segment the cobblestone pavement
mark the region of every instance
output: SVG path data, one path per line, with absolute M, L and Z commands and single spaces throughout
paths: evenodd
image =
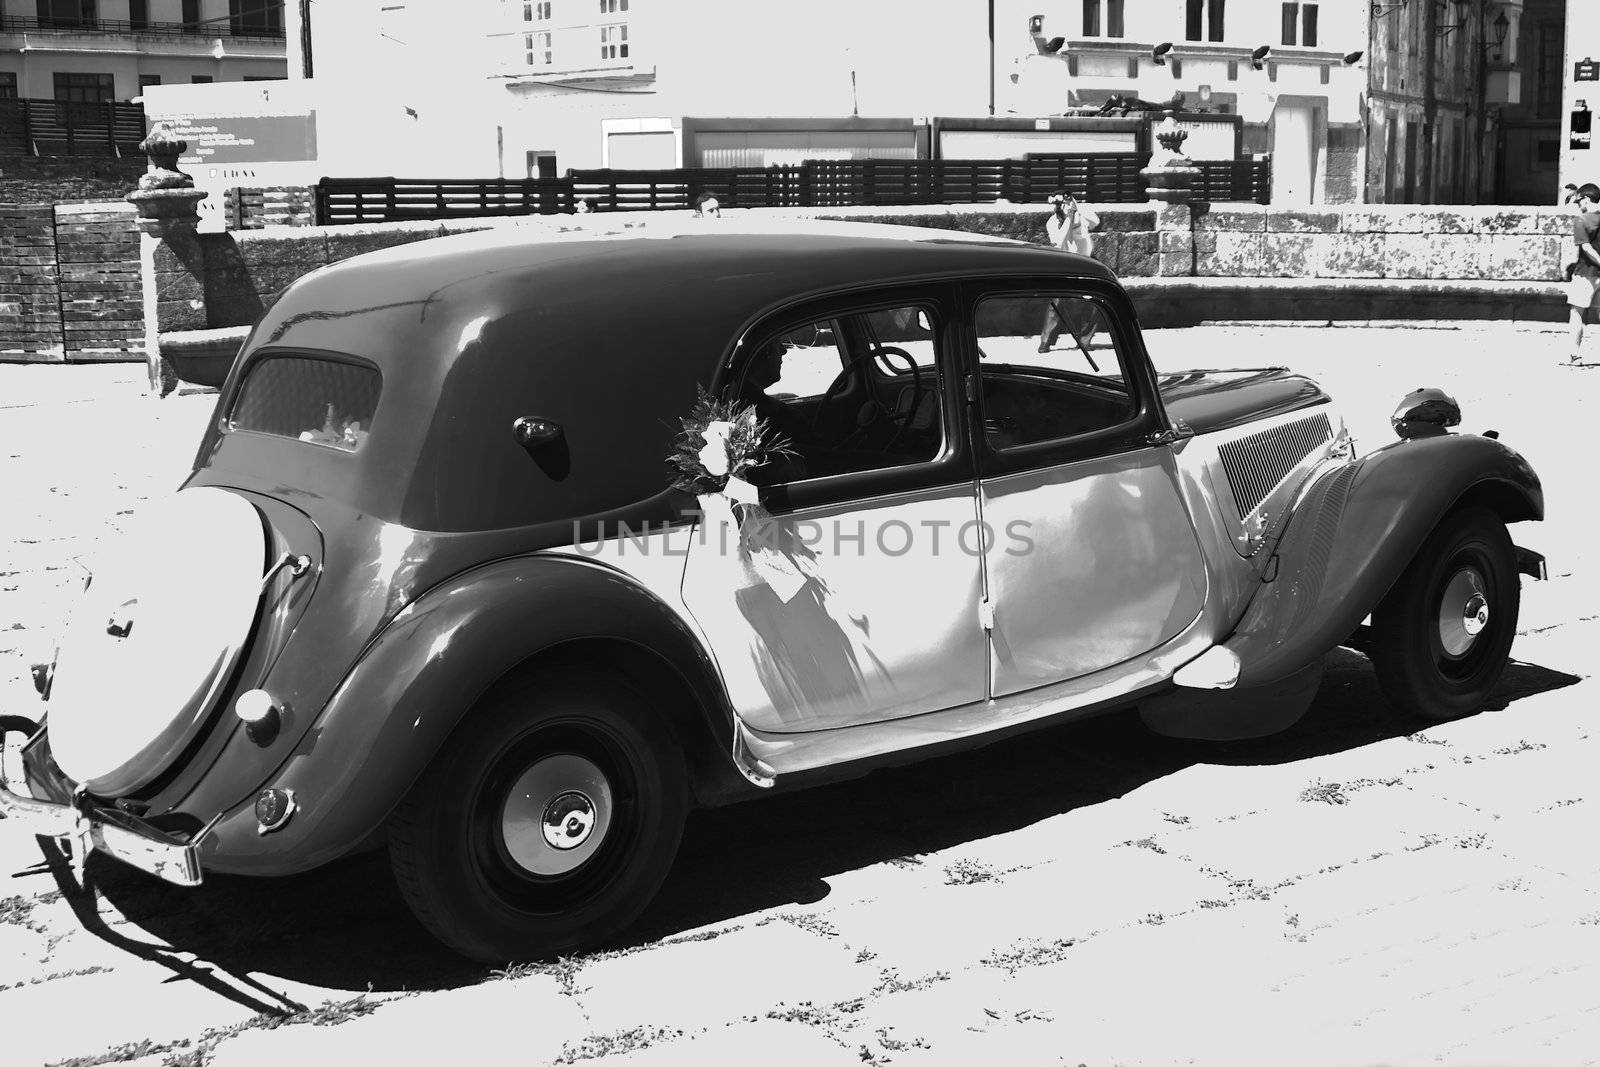
M 1290 365 L 1319 377 L 1340 402 L 1363 448 L 1388 440 L 1387 413 L 1409 388 L 1440 383 L 1461 399 L 1467 429 L 1497 428 L 1545 479 L 1550 518 L 1513 535 L 1550 557 L 1552 581 L 1526 584 L 1516 658 L 1492 711 L 1413 734 L 1387 718 L 1365 659 L 1339 652 L 1310 716 L 1280 738 L 1212 746 L 1156 739 L 1122 716 L 1055 730 L 833 787 L 696 816 L 674 875 L 629 942 L 609 951 L 495 974 L 436 950 L 398 901 L 381 856 L 360 857 L 299 878 L 258 882 L 220 877 L 184 892 L 95 861 L 96 894 L 84 894 L 35 841 L 0 823 L 0 1037 L 7 1063 L 175 1062 L 230 1067 L 260 1063 L 432 1062 L 490 1053 L 524 1062 L 709 1063 L 1416 1064 L 1570 1065 L 1600 1062 L 1600 803 L 1589 675 L 1600 633 L 1591 535 L 1592 445 L 1574 432 L 1600 394 L 1600 370 L 1563 367 L 1564 335 L 1529 327 L 1362 329 L 1299 326 L 1157 331 L 1148 339 L 1158 367 Z M 180 482 L 213 401 L 206 394 L 153 400 L 136 395 L 141 368 L 0 368 L 0 711 L 36 708 L 24 665 L 46 655 L 73 586 L 71 561 L 151 496 Z

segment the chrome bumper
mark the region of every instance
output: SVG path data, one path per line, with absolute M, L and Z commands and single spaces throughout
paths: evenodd
M 81 868 L 89 851 L 98 851 L 173 884 L 188 886 L 200 885 L 203 877 L 197 846 L 205 831 L 184 842 L 123 812 L 95 806 L 80 796 L 72 804 L 41 800 L 12 791 L 6 779 L 4 765 L 0 759 L 0 813 L 34 834 L 58 839 L 70 848 L 81 879 Z M 15 728 L 0 718 L 0 750 L 4 749 L 5 735 Z

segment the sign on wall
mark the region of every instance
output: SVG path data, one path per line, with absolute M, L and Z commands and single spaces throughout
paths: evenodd
M 1189 133 L 1182 146 L 1183 153 L 1191 159 L 1212 160 L 1232 160 L 1236 158 L 1237 138 L 1236 127 L 1232 121 L 1224 121 L 1197 119 L 1176 119 L 1177 125 Z
M 297 115 L 189 117 L 168 120 L 176 135 L 187 142 L 187 150 L 179 159 L 180 164 L 203 166 L 244 163 L 310 161 L 317 158 L 316 131 L 316 113 L 312 112 Z
M 1574 81 L 1578 82 L 1587 81 L 1600 81 L 1600 63 L 1589 57 L 1574 63 Z

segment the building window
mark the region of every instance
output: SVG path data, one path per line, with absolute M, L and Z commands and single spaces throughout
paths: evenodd
M 267 3 L 260 0 L 229 0 L 229 22 L 231 34 L 237 36 L 278 36 L 283 34 L 282 3 Z
M 54 99 L 59 102 L 82 103 L 99 103 L 114 100 L 114 83 L 112 74 L 64 72 L 57 72 L 53 75 L 54 83 Z
M 547 32 L 524 34 L 524 41 L 527 65 L 532 67 L 553 65 L 552 32 Z
M 0 100 L 14 100 L 18 98 L 18 85 L 16 72 L 0 71 Z
M 37 0 L 36 11 L 39 20 L 42 25 L 64 28 L 93 28 L 97 21 L 97 0 Z
M 1553 119 L 1558 117 L 1561 108 L 1564 40 L 1564 23 L 1560 21 L 1546 21 L 1539 23 L 1537 30 L 1537 60 L 1535 106 L 1536 117 L 1540 119 Z
M 523 6 L 524 22 L 538 22 L 549 21 L 552 17 L 550 0 L 542 0 L 542 2 L 525 2 Z
M 611 24 L 600 27 L 600 59 L 605 60 L 625 59 L 629 57 L 628 28 L 626 24 Z
M 629 0 L 599 0 L 599 10 L 601 14 L 609 14 L 626 13 L 628 9 Z
M 130 27 L 135 30 L 147 28 L 149 23 L 148 12 L 148 0 L 129 0 L 129 15 Z
M 53 76 L 54 97 L 57 121 L 68 125 L 84 125 L 105 120 L 102 104 L 114 100 L 114 80 L 112 74 L 65 72 L 56 72 Z
M 1224 40 L 1225 0 L 1186 0 L 1186 39 L 1192 41 L 1208 40 L 1216 43 Z
M 1281 5 L 1282 11 L 1282 32 L 1281 43 L 1286 46 L 1317 47 L 1318 5 L 1314 3 L 1285 2 Z
M 201 23 L 200 8 L 199 0 L 182 0 L 181 11 L 181 19 L 185 33 L 192 34 L 201 34 L 206 32 L 206 27 Z
M 139 74 L 139 85 L 141 92 L 149 86 L 162 84 L 162 77 L 158 74 Z
M 190 77 L 191 84 L 210 84 L 214 82 L 214 77 L 210 75 L 201 75 L 197 74 Z
M 1084 37 L 1101 37 L 1122 38 L 1124 34 L 1124 0 L 1083 0 L 1082 33 Z M 1102 33 L 1102 8 L 1105 18 Z

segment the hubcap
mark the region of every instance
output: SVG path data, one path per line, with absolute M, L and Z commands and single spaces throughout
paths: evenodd
M 502 841 L 512 861 L 531 874 L 546 877 L 560 876 L 578 869 L 599 850 L 610 827 L 613 810 L 613 793 L 606 775 L 595 763 L 579 755 L 564 753 L 541 758 L 526 769 L 510 787 L 501 812 Z
M 1447 584 L 1439 606 L 1438 629 L 1441 645 L 1446 655 L 1456 659 L 1467 655 L 1487 626 L 1490 616 L 1490 610 L 1483 576 L 1475 567 L 1465 566 L 1456 572 Z
M 543 832 L 545 840 L 552 848 L 563 851 L 579 847 L 590 837 L 594 826 L 595 812 L 592 800 L 582 792 L 570 791 L 560 795 L 547 806 L 543 822 Z

